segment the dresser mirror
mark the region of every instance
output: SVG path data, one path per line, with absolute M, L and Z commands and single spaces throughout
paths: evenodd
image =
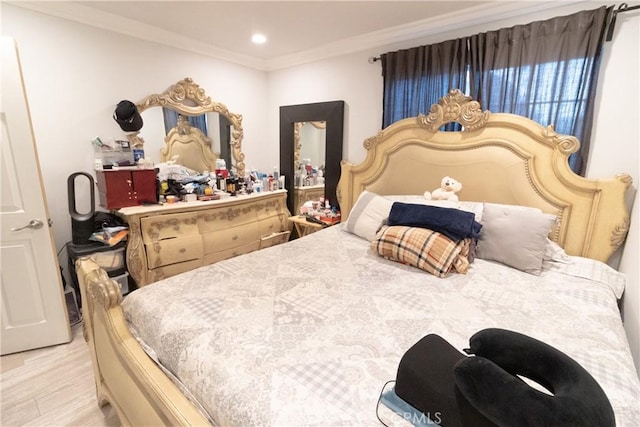
M 342 158 L 344 118 L 344 101 L 331 101 L 327 102 L 286 106 L 280 107 L 280 172 L 285 178 L 285 187 L 288 191 L 287 201 L 289 210 L 293 213 L 298 213 L 297 209 L 303 200 L 311 198 L 316 199 L 323 194 L 330 204 L 339 208 L 336 195 L 336 189 L 340 176 L 340 162 Z M 300 180 L 301 177 L 309 177 L 313 175 L 302 172 L 308 168 L 314 169 L 316 180 Z
M 204 90 L 190 78 L 186 78 L 176 83 L 164 92 L 148 96 L 135 104 L 142 116 L 144 124 L 140 132 L 128 136 L 132 146 L 144 148 L 146 155 L 155 161 L 155 153 L 159 153 L 159 161 L 164 162 L 175 158 L 177 163 L 199 172 L 216 170 L 216 159 L 221 158 L 225 160 L 226 167 L 238 176 L 245 177 L 245 157 L 242 151 L 242 115 L 229 112 L 228 108 L 223 103 L 212 101 Z

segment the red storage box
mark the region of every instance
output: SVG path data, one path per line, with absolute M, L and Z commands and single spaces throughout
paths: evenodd
M 150 203 L 157 203 L 157 195 L 156 172 L 154 169 L 122 168 L 116 170 L 102 170 L 96 171 L 97 184 L 98 188 L 100 205 L 110 210 Z

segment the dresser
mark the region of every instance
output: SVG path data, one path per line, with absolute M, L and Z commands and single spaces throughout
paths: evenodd
M 290 215 L 286 205 L 286 189 L 272 192 L 257 193 L 211 201 L 182 202 L 162 205 L 125 207 L 115 212 L 129 224 L 129 241 L 127 247 L 127 268 L 139 287 L 202 266 L 288 241 L 291 229 L 288 219 Z

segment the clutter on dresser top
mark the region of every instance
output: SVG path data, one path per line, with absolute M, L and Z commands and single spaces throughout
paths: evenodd
M 95 157 L 96 178 L 101 206 L 111 210 L 131 206 L 143 205 L 215 200 L 248 194 L 284 189 L 284 176 L 279 175 L 277 166 L 270 173 L 252 170 L 244 177 L 238 176 L 228 169 L 224 159 L 217 159 L 214 171 L 198 172 L 179 164 L 178 155 L 167 161 L 156 164 L 144 157 L 144 151 L 140 148 L 131 147 L 129 141 L 95 137 L 92 141 Z

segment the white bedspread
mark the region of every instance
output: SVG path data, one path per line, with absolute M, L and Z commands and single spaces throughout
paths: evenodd
M 429 332 L 439 334 L 460 350 L 468 345 L 469 336 L 486 327 L 497 327 L 519 331 L 549 343 L 574 358 L 592 374 L 610 398 L 619 426 L 640 426 L 640 387 L 614 296 L 624 286 L 622 276 L 600 263 L 580 259 L 568 266 L 555 263 L 538 277 L 477 258 L 467 275 L 454 274 L 442 280 L 420 270 L 382 259 L 369 250 L 369 243 L 335 226 L 295 241 L 185 273 L 135 291 L 122 303 L 127 318 L 140 338 L 153 348 L 162 364 L 182 381 L 218 425 L 320 425 L 327 426 L 380 425 L 375 414 L 377 400 L 384 382 L 394 379 L 400 358 L 409 347 Z

